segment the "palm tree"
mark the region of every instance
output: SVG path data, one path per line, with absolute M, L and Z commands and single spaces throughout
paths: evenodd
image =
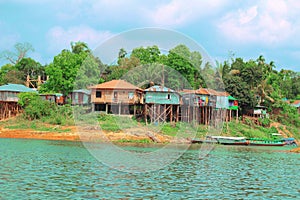
M 274 101 L 274 99 L 273 98 L 269 96 L 273 91 L 273 87 L 271 85 L 267 84 L 267 81 L 266 80 L 262 80 L 262 81 L 256 88 L 256 92 L 258 96 L 259 94 L 260 99 L 259 100 L 259 105 L 265 101 L 265 99 L 266 99 L 273 103 Z

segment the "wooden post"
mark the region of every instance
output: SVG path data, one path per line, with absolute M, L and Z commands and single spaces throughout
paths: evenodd
M 177 106 L 176 110 L 177 108 L 176 115 L 176 122 L 180 121 L 179 120 L 179 106 L 177 104 L 176 108 Z
M 148 125 L 147 118 L 147 104 L 145 104 L 144 109 L 144 116 L 146 125 Z
M 118 108 L 119 108 L 118 111 L 119 116 L 121 113 L 121 104 L 120 102 Z
M 236 122 L 238 122 L 238 110 L 237 108 L 236 115 Z
M 173 106 L 174 105 L 170 105 L 170 110 L 171 108 L 170 113 L 170 121 L 172 124 L 173 118 L 172 120 L 173 116 L 173 108 L 172 110 Z
M 136 116 L 136 105 L 134 103 L 134 116 Z
M 167 111 L 166 104 L 164 104 L 164 122 L 166 122 L 166 117 Z
M 108 113 L 108 104 L 106 102 L 106 110 L 105 111 L 107 115 Z
M 41 76 L 39 74 L 37 84 L 37 90 L 39 90 L 41 83 L 42 85 Z

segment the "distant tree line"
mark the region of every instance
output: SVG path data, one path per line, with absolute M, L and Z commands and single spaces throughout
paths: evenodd
M 225 90 L 239 100 L 240 109 L 245 110 L 251 108 L 257 104 L 264 105 L 271 109 L 275 107 L 280 107 L 283 103 L 282 98 L 295 99 L 300 99 L 300 73 L 283 69 L 277 72 L 275 63 L 272 61 L 268 63 L 262 55 L 255 59 L 245 60 L 241 58 L 230 57 L 228 61 L 222 62 L 210 63 L 204 60 L 199 51 L 192 51 L 186 46 L 181 43 L 166 53 L 162 53 L 158 46 L 138 47 L 129 52 L 122 48 L 116 56 L 118 59 L 116 64 L 110 66 L 103 64 L 99 58 L 94 56 L 86 43 L 80 42 L 71 42 L 71 48 L 62 50 L 58 55 L 56 55 L 51 63 L 44 66 L 38 62 L 31 58 L 27 57 L 28 52 L 33 51 L 33 47 L 27 43 L 17 43 L 13 52 L 5 51 L 0 54 L 0 57 L 10 62 L 0 68 L 0 84 L 13 83 L 24 83 L 28 74 L 33 78 L 49 76 L 49 80 L 41 86 L 40 91 L 46 93 L 62 93 L 65 97 L 74 89 L 79 89 L 84 88 L 92 84 L 102 83 L 114 79 L 118 79 L 126 77 L 136 83 L 135 77 L 139 75 L 147 75 L 144 79 L 145 83 L 139 86 L 144 88 L 148 87 L 150 82 L 157 84 L 165 84 L 173 89 L 183 89 L 187 87 L 194 89 L 209 87 L 219 90 Z M 174 70 L 174 74 L 170 74 L 163 72 L 167 68 Z M 178 81 L 178 75 L 183 77 L 185 81 Z M 162 81 L 160 73 L 164 73 Z M 138 68 L 142 65 L 147 67 Z

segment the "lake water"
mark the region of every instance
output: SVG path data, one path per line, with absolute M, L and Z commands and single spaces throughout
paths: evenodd
M 186 151 L 180 159 L 160 170 L 152 172 L 136 174 L 121 172 L 110 168 L 102 164 L 92 157 L 80 142 L 47 141 L 37 140 L 7 139 L 0 139 L 0 199 L 300 199 L 300 154 L 285 153 L 279 148 L 262 148 L 218 146 L 205 159 L 199 160 L 199 146 L 195 145 L 190 150 Z M 157 147 L 136 147 L 129 146 L 123 148 L 138 151 L 143 151 L 148 148 L 153 150 Z

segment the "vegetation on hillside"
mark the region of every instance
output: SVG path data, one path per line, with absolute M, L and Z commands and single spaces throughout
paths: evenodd
M 139 86 L 146 88 L 152 82 L 156 84 L 171 84 L 166 86 L 176 90 L 190 88 L 195 89 L 209 87 L 219 90 L 225 90 L 239 100 L 239 112 L 243 113 L 257 105 L 266 106 L 270 114 L 270 119 L 260 121 L 264 126 L 268 126 L 272 121 L 277 121 L 287 126 L 294 132 L 298 132 L 300 125 L 300 118 L 296 108 L 289 105 L 284 99 L 286 98 L 293 101 L 300 98 L 300 73 L 289 70 L 276 70 L 276 65 L 273 61 L 267 62 L 262 55 L 255 59 L 246 60 L 238 57 L 232 57 L 224 62 L 217 62 L 217 67 L 213 68 L 214 64 L 206 62 L 199 52 L 190 50 L 187 46 L 180 44 L 172 49 L 167 53 L 162 53 L 158 46 L 138 47 L 127 53 L 126 49 L 120 49 L 117 63 L 110 66 L 103 64 L 100 59 L 94 56 L 85 42 L 72 42 L 70 50 L 65 49 L 55 56 L 52 62 L 44 66 L 33 59 L 27 57 L 27 53 L 34 50 L 29 43 L 17 43 L 13 52 L 6 51 L 1 53 L 1 57 L 6 59 L 10 62 L 0 68 L 0 84 L 13 83 L 24 83 L 28 75 L 35 80 L 39 76 L 43 77 L 50 76 L 49 80 L 41 86 L 40 91 L 46 93 L 62 93 L 65 97 L 74 89 L 85 88 L 89 85 L 126 77 L 134 83 L 140 81 L 135 79 L 139 75 L 148 75 L 142 79 L 146 81 Z M 20 105 L 24 108 L 23 119 L 38 120 L 54 124 L 72 124 L 72 112 L 70 105 L 58 106 L 46 101 L 40 101 L 38 95 L 25 93 L 20 95 Z M 253 132 L 241 131 L 245 128 L 241 124 L 235 127 L 228 124 L 233 135 L 260 135 Z M 168 134 L 177 128 L 170 125 L 164 125 L 161 130 Z M 100 116 L 99 120 L 103 122 L 103 126 L 112 129 L 113 125 L 104 122 L 113 122 Z M 174 71 L 173 75 L 166 73 L 167 69 Z M 178 81 L 179 74 L 185 79 Z M 164 73 L 163 80 L 160 73 Z M 271 113 L 276 109 L 278 113 Z M 145 67 L 138 68 L 141 64 Z M 239 131 L 233 131 L 238 127 Z

